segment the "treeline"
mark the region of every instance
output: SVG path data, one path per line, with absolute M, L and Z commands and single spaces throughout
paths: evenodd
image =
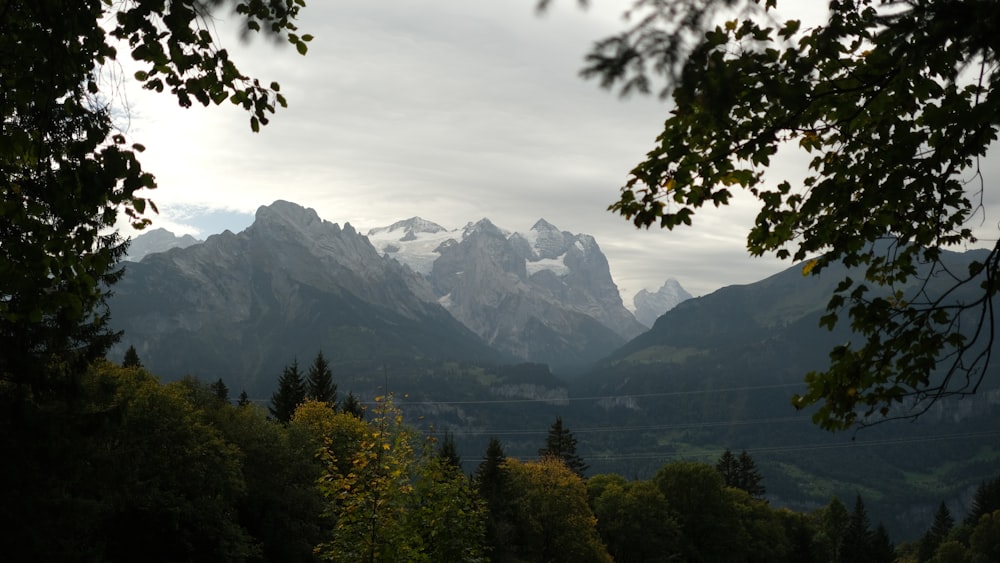
M 42 401 L 1 387 L 4 497 L 0 503 L 0 550 L 4 561 L 374 562 L 378 561 L 617 562 L 683 561 L 694 562 L 838 563 L 907 561 L 966 562 L 995 561 L 1000 539 L 1000 480 L 984 484 L 976 498 L 976 509 L 957 527 L 944 508 L 922 541 L 895 550 L 883 527 L 872 525 L 859 495 L 851 510 L 837 499 L 809 514 L 772 507 L 764 498 L 764 482 L 749 453 L 725 453 L 716 465 L 686 462 L 667 463 L 649 480 L 631 480 L 612 474 L 583 477 L 586 467 L 570 429 L 557 417 L 535 462 L 506 457 L 502 442 L 492 438 L 474 475 L 465 475 L 451 436 L 436 440 L 406 425 L 391 396 L 379 397 L 366 409 L 356 399 L 339 401 L 321 355 L 303 375 L 294 362 L 281 376 L 300 396 L 286 419 L 281 414 L 281 385 L 267 409 L 242 398 L 234 404 L 223 381 L 206 384 L 190 378 L 162 385 L 131 354 L 123 367 L 100 361 L 79 377 L 71 394 Z

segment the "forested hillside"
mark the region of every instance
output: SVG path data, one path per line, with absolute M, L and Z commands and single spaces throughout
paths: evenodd
M 131 358 L 132 368 L 98 362 L 80 378 L 80 392 L 74 401 L 14 404 L 4 395 L 4 437 L 13 448 L 0 474 L 13 494 L 0 509 L 5 561 L 274 561 L 547 561 L 566 562 L 643 561 L 890 562 L 896 552 L 906 561 L 921 561 L 919 553 L 960 553 L 970 561 L 987 561 L 1000 545 L 998 479 L 982 483 L 969 516 L 960 522 L 946 512 L 927 522 L 921 540 L 896 548 L 883 527 L 869 516 L 870 499 L 857 494 L 804 512 L 778 508 L 764 500 L 769 478 L 748 453 L 726 453 L 714 463 L 669 462 L 645 480 L 605 472 L 583 478 L 572 468 L 588 461 L 575 453 L 575 435 L 557 419 L 538 442 L 538 455 L 525 460 L 506 455 L 503 440 L 488 440 L 471 476 L 464 473 L 452 437 L 435 438 L 406 425 L 391 396 L 378 396 L 363 409 L 348 408 L 344 401 L 303 399 L 287 423 L 269 417 L 263 406 L 232 398 L 224 382 L 205 383 L 189 379 L 162 385 Z

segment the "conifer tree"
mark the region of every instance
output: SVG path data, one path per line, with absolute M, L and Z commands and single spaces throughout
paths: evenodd
M 220 378 L 210 386 L 212 392 L 216 399 L 217 399 L 221 402 L 228 403 L 229 401 L 229 390 L 221 378 Z
M 557 417 L 549 431 L 545 447 L 538 450 L 538 454 L 541 458 L 552 457 L 562 460 L 565 465 L 576 474 L 582 477 L 588 466 L 581 457 L 576 454 L 576 447 L 577 441 L 568 427 L 564 427 L 562 417 Z
M 341 407 L 342 412 L 352 415 L 359 419 L 364 419 L 364 407 L 357 399 L 353 392 L 349 392 Z
M 941 502 L 936 512 L 932 526 L 921 538 L 918 549 L 918 561 L 922 562 L 930 560 L 935 554 L 939 546 L 946 540 L 954 524 L 954 520 L 951 515 L 945 503 Z
M 738 467 L 738 482 L 737 487 L 747 492 L 751 497 L 758 498 L 762 498 L 765 493 L 765 486 L 762 484 L 763 478 L 757 469 L 753 459 L 744 449 L 741 453 L 737 461 Z
M 248 406 L 251 402 L 244 388 L 241 392 L 238 398 L 237 407 L 244 407 Z
M 982 516 L 993 512 L 1000 509 L 1000 477 L 980 483 L 973 498 L 972 505 L 969 512 L 964 521 L 965 524 L 974 527 L 979 521 Z
M 305 382 L 299 370 L 297 359 L 285 367 L 278 383 L 278 389 L 272 396 L 269 411 L 275 419 L 283 423 L 289 422 L 295 410 L 306 399 L 306 391 Z
M 122 367 L 127 368 L 140 368 L 144 367 L 140 359 L 134 346 L 130 345 L 123 356 Z
M 764 495 L 765 489 L 762 483 L 763 479 L 756 467 L 755 463 L 752 458 L 744 449 L 737 458 L 728 448 L 722 455 L 716 465 L 716 469 L 722 476 L 726 486 L 740 489 L 748 493 L 751 497 L 760 498 Z
M 727 448 L 721 456 L 716 464 L 716 469 L 723 478 L 726 487 L 736 487 L 738 480 L 738 473 L 739 469 L 737 459 L 728 448 Z
M 839 558 L 839 563 L 873 563 L 871 550 L 873 543 L 874 535 L 867 512 L 860 494 L 857 494 L 854 510 L 850 516 L 844 535 Z
M 512 548 L 510 539 L 513 534 L 513 526 L 511 522 L 510 507 L 506 501 L 507 475 L 504 467 L 506 456 L 501 442 L 495 437 L 491 437 L 486 450 L 485 457 L 476 470 L 473 477 L 474 483 L 480 497 L 485 501 L 487 509 L 486 530 L 487 543 L 491 548 L 493 561 L 502 561 Z
M 871 563 L 893 563 L 896 559 L 896 553 L 895 548 L 884 525 L 880 523 L 877 527 L 872 538 L 872 543 L 870 551 L 872 556 Z
M 326 403 L 335 409 L 337 396 L 336 386 L 333 380 L 333 376 L 328 362 L 321 351 L 318 353 L 308 371 L 307 378 L 307 387 L 306 396 L 313 400 Z

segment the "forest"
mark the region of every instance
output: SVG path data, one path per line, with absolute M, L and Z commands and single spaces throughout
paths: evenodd
M 553 422 L 536 458 L 519 459 L 505 455 L 503 443 L 494 437 L 472 456 L 479 462 L 473 474 L 464 474 L 453 437 L 418 431 L 406 423 L 391 394 L 364 401 L 350 394 L 340 401 L 327 362 L 321 353 L 303 370 L 293 361 L 278 378 L 278 389 L 267 406 L 233 397 L 222 379 L 209 384 L 192 378 L 161 384 L 132 350 L 121 364 L 96 361 L 76 381 L 74 392 L 61 399 L 27 400 L 2 392 L 3 438 L 9 457 L 2 470 L 9 497 L 0 510 L 6 561 L 288 561 L 339 561 L 650 562 L 987 562 L 1000 557 L 1000 477 L 980 485 L 971 512 L 957 521 L 943 502 L 918 541 L 895 545 L 882 525 L 871 521 L 861 494 L 803 513 L 770 505 L 766 495 L 766 477 L 757 470 L 750 452 L 725 452 L 715 464 L 676 460 L 662 466 L 651 479 L 632 479 L 616 474 L 586 474 L 587 464 L 576 452 L 576 437 L 560 417 Z

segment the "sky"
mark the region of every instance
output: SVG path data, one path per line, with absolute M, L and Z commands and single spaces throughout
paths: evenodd
M 256 208 L 282 198 L 315 209 L 323 219 L 365 231 L 417 215 L 452 230 L 485 217 L 504 229 L 525 232 L 541 217 L 563 230 L 593 235 L 604 253 L 627 306 L 639 289 L 654 290 L 672 277 L 696 297 L 728 285 L 751 283 L 793 265 L 776 259 L 748 257 L 745 238 L 756 211 L 753 198 L 740 193 L 728 207 L 698 211 L 693 226 L 673 231 L 639 229 L 607 210 L 634 167 L 652 147 L 671 106 L 655 97 L 621 97 L 577 76 L 590 44 L 622 28 L 620 12 L 629 3 L 594 0 L 582 11 L 574 0 L 557 1 L 545 15 L 536 13 L 534 0 L 312 0 L 301 14 L 299 30 L 314 36 L 307 57 L 298 56 L 293 47 L 259 39 L 244 44 L 222 12 L 216 25 L 218 37 L 242 71 L 266 82 L 278 81 L 288 102 L 258 134 L 251 133 L 247 114 L 232 106 L 180 109 L 172 98 L 139 90 L 128 67 L 119 68 L 114 90 L 130 108 L 126 121 L 130 138 L 147 146 L 141 161 L 157 178 L 159 188 L 150 194 L 160 211 L 152 226 L 203 238 L 226 229 L 238 231 L 250 225 Z M 820 15 L 825 1 L 791 3 L 805 17 Z M 790 155 L 776 165 L 800 166 L 803 157 Z

